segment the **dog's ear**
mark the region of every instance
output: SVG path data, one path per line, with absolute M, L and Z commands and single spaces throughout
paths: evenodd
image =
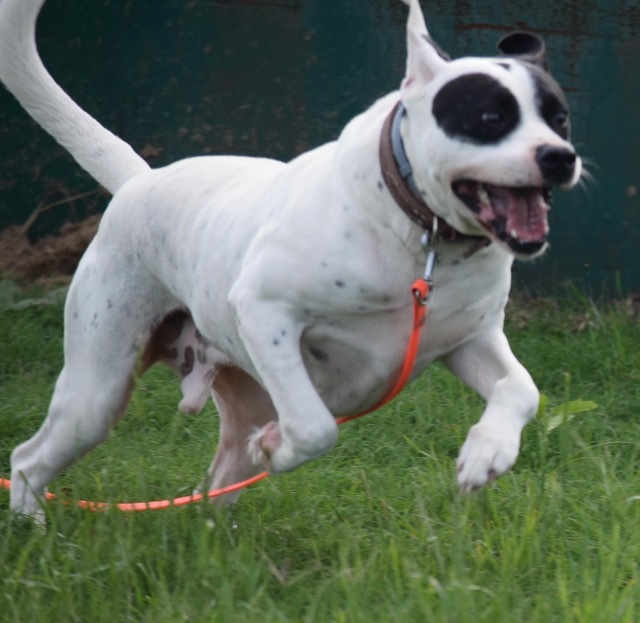
M 426 85 L 430 82 L 437 71 L 447 62 L 448 58 L 434 43 L 428 33 L 420 6 L 419 0 L 403 0 L 409 7 L 409 14 L 407 24 L 407 65 L 406 74 L 401 87 L 402 99 L 420 96 Z
M 533 64 L 548 72 L 549 68 L 546 53 L 545 45 L 542 39 L 538 36 L 528 32 L 518 31 L 505 36 L 499 41 L 497 46 L 502 55 Z

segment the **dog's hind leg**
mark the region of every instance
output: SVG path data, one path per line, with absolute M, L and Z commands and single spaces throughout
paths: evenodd
M 270 422 L 277 421 L 277 414 L 268 393 L 247 373 L 237 367 L 224 367 L 215 376 L 212 387 L 213 395 L 220 417 L 220 437 L 216 455 L 208 470 L 206 480 L 201 490 L 214 490 L 247 479 L 262 470 L 255 465 L 249 454 L 247 446 L 250 437 L 254 432 Z M 233 503 L 241 492 L 233 492 L 214 499 L 214 503 L 221 506 Z
M 133 386 L 132 367 L 123 363 L 123 370 L 127 370 L 129 374 L 118 373 L 110 378 L 100 377 L 85 369 L 81 376 L 74 365 L 64 367 L 58 379 L 46 419 L 35 435 L 15 449 L 11 456 L 11 509 L 18 514 L 34 516 L 40 524 L 44 519 L 39 500 L 51 480 L 62 470 L 104 440 L 124 412 Z
M 144 317 L 142 299 L 134 296 L 143 294 L 140 287 L 130 289 L 129 284 L 120 284 L 121 265 L 111 262 L 102 268 L 90 261 L 92 253 L 88 252 L 69 293 L 65 313 L 64 367 L 57 381 L 47 417 L 36 434 L 13 451 L 11 459 L 12 470 L 11 509 L 17 513 L 32 516 L 40 522 L 45 520 L 39 501 L 47 486 L 58 473 L 104 440 L 125 411 L 132 388 L 137 356 L 137 340 Z M 138 307 L 134 312 L 130 305 L 135 300 Z
M 277 421 L 277 414 L 268 393 L 248 374 L 239 368 L 231 365 L 224 355 L 215 349 L 202 337 L 189 313 L 183 310 L 176 310 L 162 319 L 151 333 L 141 359 L 141 374 L 158 361 L 172 368 L 180 379 L 183 397 L 178 408 L 187 413 L 197 413 L 201 411 L 208 397 L 212 395 L 220 417 L 220 436 L 217 452 L 198 491 L 203 492 L 234 484 L 255 475 L 260 471 L 251 458 L 248 451 L 248 443 L 252 435 L 268 423 Z M 241 493 L 235 492 L 214 498 L 214 502 L 221 506 L 233 503 Z
M 146 344 L 141 361 L 141 374 L 158 361 L 173 369 L 180 379 L 183 397 L 178 408 L 187 413 L 197 413 L 201 411 L 208 397 L 212 395 L 220 416 L 220 437 L 216 455 L 208 470 L 203 484 L 198 488 L 199 492 L 216 489 L 245 480 L 260 471 L 251 458 L 248 451 L 248 441 L 255 432 L 268 423 L 277 421 L 276 411 L 266 391 L 247 373 L 231 364 L 225 356 L 214 348 L 202 337 L 189 313 L 180 309 L 167 315 L 153 330 Z M 221 506 L 233 503 L 239 495 L 239 491 L 214 498 L 214 502 Z

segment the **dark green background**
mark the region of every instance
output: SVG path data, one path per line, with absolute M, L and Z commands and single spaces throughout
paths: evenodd
M 215 153 L 262 155 L 287 160 L 309 148 L 335 138 L 345 123 L 379 96 L 398 87 L 404 71 L 404 4 L 393 0 L 48 0 L 39 23 L 39 47 L 49 70 L 80 105 L 146 155 L 151 164 L 162 165 L 186 156 Z M 453 56 L 494 54 L 496 40 L 511 29 L 526 28 L 545 36 L 554 74 L 567 91 L 573 114 L 573 137 L 595 180 L 570 193 L 557 193 L 551 216 L 552 246 L 544 258 L 514 267 L 517 285 L 535 292 L 561 292 L 569 281 L 596 292 L 622 284 L 624 294 L 640 291 L 640 2 L 620 0 L 482 2 L 433 0 L 422 3 L 432 36 Z M 23 222 L 37 206 L 97 188 L 64 152 L 26 116 L 8 94 L 0 91 L 0 227 Z M 38 222 L 33 235 L 51 230 L 58 222 L 103 209 L 107 196 L 94 195 L 54 209 Z

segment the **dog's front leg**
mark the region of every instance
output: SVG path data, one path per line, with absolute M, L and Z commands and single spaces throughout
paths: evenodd
M 249 440 L 248 449 L 255 463 L 260 463 L 271 472 L 288 471 L 329 451 L 335 444 L 338 435 L 336 421 L 321 399 L 311 381 L 304 365 L 300 349 L 300 340 L 303 327 L 288 310 L 286 305 L 240 294 L 236 292 L 229 300 L 236 311 L 240 335 L 265 389 L 269 394 L 277 412 L 278 422 L 270 422 L 255 432 Z
M 479 393 L 488 402 L 479 422 L 472 427 L 462 448 L 457 462 L 458 481 L 464 493 L 482 487 L 507 471 L 514 464 L 518 454 L 522 429 L 537 412 L 539 400 L 539 393 L 529 373 L 518 361 L 511 351 L 506 337 L 501 329 L 495 329 L 470 340 L 443 358 L 445 365 L 464 382 Z

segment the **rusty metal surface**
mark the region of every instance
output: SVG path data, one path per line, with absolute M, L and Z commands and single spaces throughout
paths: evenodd
M 380 95 L 398 86 L 404 70 L 404 5 L 398 0 L 103 0 L 83 4 L 72 0 L 48 0 L 39 23 L 39 44 L 45 63 L 71 96 L 107 126 L 131 142 L 156 167 L 190 155 L 225 153 L 268 156 L 287 160 L 309 148 L 335 138 L 346 122 Z M 557 0 L 553 3 L 431 0 L 423 5 L 433 37 L 453 56 L 493 54 L 498 37 L 513 29 L 527 28 L 545 36 L 554 74 L 567 91 L 573 114 L 573 138 L 588 161 L 593 180 L 571 194 L 557 193 L 551 216 L 551 251 L 542 259 L 515 267 L 516 284 L 536 292 L 559 292 L 570 281 L 598 292 L 603 286 L 612 291 L 619 280 L 625 293 L 640 291 L 640 7 L 636 0 Z M 0 94 L 0 228 L 25 221 L 38 204 L 62 200 L 94 190 L 96 186 L 47 135 L 38 129 L 4 90 Z M 79 218 L 104 207 L 108 197 L 99 193 L 62 204 L 39 220 L 40 233 L 55 227 L 61 220 Z

